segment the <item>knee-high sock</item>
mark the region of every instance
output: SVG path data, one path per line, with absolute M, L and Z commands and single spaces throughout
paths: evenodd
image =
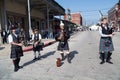
M 14 67 L 16 70 L 17 66 L 17 59 L 16 59 L 14 60 L 13 61 Z
M 105 57 L 105 53 L 101 53 L 102 61 L 104 61 Z
M 113 53 L 109 52 L 108 53 L 106 61 L 109 61 L 112 54 Z
M 17 58 L 17 66 L 19 67 L 20 58 Z
M 34 58 L 36 58 L 36 50 L 34 53 Z

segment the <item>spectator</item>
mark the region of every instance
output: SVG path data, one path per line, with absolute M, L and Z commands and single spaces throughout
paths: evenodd
M 7 32 L 3 29 L 1 33 L 3 44 L 7 43 Z

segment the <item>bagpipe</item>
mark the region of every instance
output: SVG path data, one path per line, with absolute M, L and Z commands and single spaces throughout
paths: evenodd
M 61 31 L 56 34 L 55 36 L 55 40 L 58 41 L 65 41 L 69 39 L 70 38 L 70 34 L 66 31 L 64 29 L 62 33 Z

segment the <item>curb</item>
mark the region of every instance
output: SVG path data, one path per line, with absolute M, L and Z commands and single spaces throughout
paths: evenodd
M 52 40 L 54 41 L 50 41 L 44 42 L 44 44 L 43 48 L 51 45 L 57 42 L 56 40 Z M 33 46 L 31 45 L 32 46 L 25 47 L 23 48 L 23 52 L 25 52 L 33 50 Z M 72 34 L 70 35 L 72 36 L 74 35 L 78 32 L 76 32 Z
M 57 41 L 53 40 L 53 41 L 48 42 L 50 41 L 46 42 L 44 42 L 44 44 L 43 48 L 51 45 L 55 43 Z M 31 45 L 32 46 L 25 47 L 22 49 L 24 53 L 25 52 L 33 50 L 33 46 Z

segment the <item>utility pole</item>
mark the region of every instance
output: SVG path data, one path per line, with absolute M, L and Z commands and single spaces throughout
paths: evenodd
M 67 9 L 67 16 L 69 23 L 71 20 L 71 10 L 69 9 Z M 69 24 L 68 30 L 71 31 L 72 31 L 72 29 L 70 25 Z
M 28 17 L 29 29 L 29 34 L 31 38 L 32 33 L 31 24 L 31 20 L 30 7 L 30 0 L 27 0 L 28 8 Z
M 100 16 L 100 18 L 103 18 L 103 14 L 102 14 L 101 10 L 99 10 Z
M 67 14 L 69 22 L 71 19 L 71 10 L 69 9 L 67 9 Z

